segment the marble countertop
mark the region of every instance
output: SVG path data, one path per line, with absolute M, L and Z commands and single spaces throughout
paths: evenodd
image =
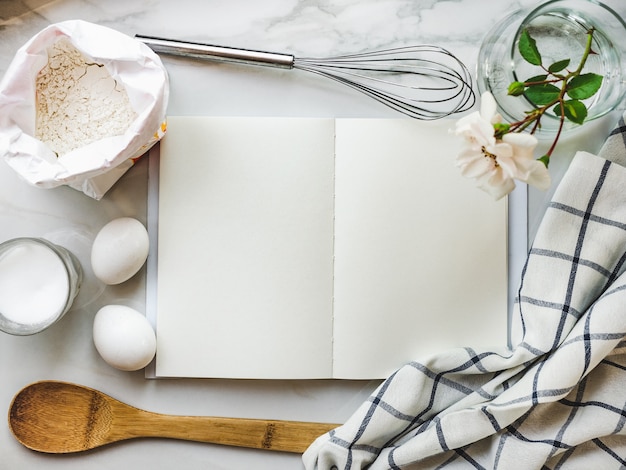
M 348 418 L 379 383 L 371 381 L 321 381 L 146 380 L 143 372 L 121 372 L 102 362 L 93 345 L 91 331 L 94 314 L 100 306 L 116 302 L 144 309 L 145 272 L 122 285 L 104 288 L 95 281 L 88 267 L 89 245 L 103 224 L 118 216 L 131 216 L 146 222 L 147 163 L 145 158 L 135 165 L 100 202 L 65 187 L 49 190 L 36 189 L 21 181 L 4 163 L 0 161 L 0 240 L 21 236 L 43 236 L 66 244 L 88 268 L 85 286 L 72 310 L 59 324 L 33 337 L 0 336 L 0 405 L 7 410 L 14 394 L 28 383 L 45 379 L 72 381 L 96 388 L 135 406 L 165 413 L 340 422 Z M 496 21 L 519 8 L 537 4 L 535 0 L 496 2 L 485 0 L 267 0 L 262 2 L 210 0 L 205 1 L 123 0 L 96 2 L 85 0 L 0 0 L 0 77 L 4 74 L 17 49 L 46 25 L 70 19 L 81 19 L 110 27 L 129 35 L 143 34 L 238 47 L 291 53 L 297 56 L 321 56 L 415 44 L 435 44 L 448 48 L 474 71 L 481 40 Z M 304 72 L 207 63 L 166 56 L 163 60 L 171 79 L 169 115 L 353 117 L 398 117 L 394 112 L 345 87 Z M 1 468 L 14 469 L 107 469 L 111 468 L 192 469 L 302 469 L 299 455 L 160 440 L 141 440 L 117 444 L 84 455 L 50 456 L 33 453 L 14 441 L 6 424 L 0 427 Z M 561 161 L 553 166 L 557 182 L 575 149 L 597 151 L 613 121 L 596 124 L 592 137 L 563 144 Z M 551 193 L 530 192 L 530 239 Z M 626 17 L 626 5 L 616 0 L 613 7 Z

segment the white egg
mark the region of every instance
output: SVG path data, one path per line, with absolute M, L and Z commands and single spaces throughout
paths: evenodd
M 112 220 L 101 229 L 94 240 L 91 253 L 91 262 L 93 271 L 96 277 L 106 284 L 111 285 L 119 284 L 129 279 L 139 271 L 147 259 L 149 248 L 149 239 L 147 231 L 143 224 L 134 218 L 124 217 Z
M 137 311 L 129 307 L 121 305 L 109 305 L 101 308 L 95 316 L 93 326 L 93 339 L 95 347 L 103 360 L 113 367 L 125 371 L 135 371 L 143 368 L 151 362 L 156 353 L 156 337 L 153 329 L 146 317 Z

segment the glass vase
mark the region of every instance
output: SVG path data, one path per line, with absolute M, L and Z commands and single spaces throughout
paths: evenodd
M 593 72 L 604 77 L 601 88 L 594 96 L 583 101 L 588 108 L 587 122 L 605 115 L 620 105 L 624 99 L 626 74 L 624 53 L 626 49 L 626 25 L 620 15 L 603 3 L 593 0 L 550 0 L 533 9 L 520 10 L 501 20 L 485 37 L 479 51 L 477 74 L 478 87 L 481 94 L 487 90 L 492 93 L 498 105 L 498 110 L 505 121 L 512 123 L 523 119 L 526 113 L 537 106 L 524 96 L 508 96 L 508 85 L 514 81 L 524 81 L 542 73 L 541 69 L 525 61 L 517 48 L 522 31 L 527 30 L 536 41 L 538 49 L 543 59 L 543 64 L 547 66 L 560 60 L 571 59 L 568 69 L 576 69 L 585 50 L 589 30 L 593 27 L 592 53 L 588 58 L 581 73 Z M 552 134 L 559 128 L 559 118 L 550 111 L 542 119 L 538 136 Z M 579 126 L 566 120 L 564 130 L 573 129 Z

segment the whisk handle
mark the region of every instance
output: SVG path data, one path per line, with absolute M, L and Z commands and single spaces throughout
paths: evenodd
M 293 68 L 294 60 L 294 56 L 288 54 L 258 51 L 245 49 L 218 46 L 192 42 L 176 40 L 140 35 L 135 35 L 135 38 L 148 46 L 155 52 L 185 57 L 190 57 L 224 62 L 239 63 L 257 65 L 263 65 L 272 67 L 289 69 Z

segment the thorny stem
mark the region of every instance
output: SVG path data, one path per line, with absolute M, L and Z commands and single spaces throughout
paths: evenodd
M 574 71 L 575 75 L 579 75 L 582 71 L 590 54 L 592 53 L 592 47 L 591 49 L 592 44 L 593 34 L 595 30 L 592 26 L 587 32 L 587 40 L 585 49 L 579 65 L 575 72 Z
M 561 113 L 559 121 L 559 126 L 554 140 L 549 149 L 546 153 L 548 160 L 554 151 L 563 129 L 565 118 L 564 110 L 564 106 L 561 106 Z
M 522 120 L 515 122 L 510 125 L 510 131 L 520 132 L 526 130 L 533 122 L 534 124 L 529 134 L 534 134 L 540 127 L 540 121 L 544 114 L 552 107 L 559 103 L 561 104 L 561 113 L 559 117 L 559 126 L 554 141 L 545 156 L 548 160 L 555 149 L 562 132 L 565 120 L 564 103 L 567 90 L 567 85 L 570 79 L 580 75 L 590 54 L 592 54 L 592 46 L 593 34 L 595 29 L 592 27 L 587 32 L 587 39 L 585 48 L 579 64 L 577 68 L 563 76 L 552 73 L 542 65 L 542 68 L 549 74 L 557 78 L 534 82 L 525 82 L 523 86 L 539 85 L 553 83 L 562 82 L 561 88 L 558 97 L 551 102 L 536 109 L 528 113 L 526 117 Z

